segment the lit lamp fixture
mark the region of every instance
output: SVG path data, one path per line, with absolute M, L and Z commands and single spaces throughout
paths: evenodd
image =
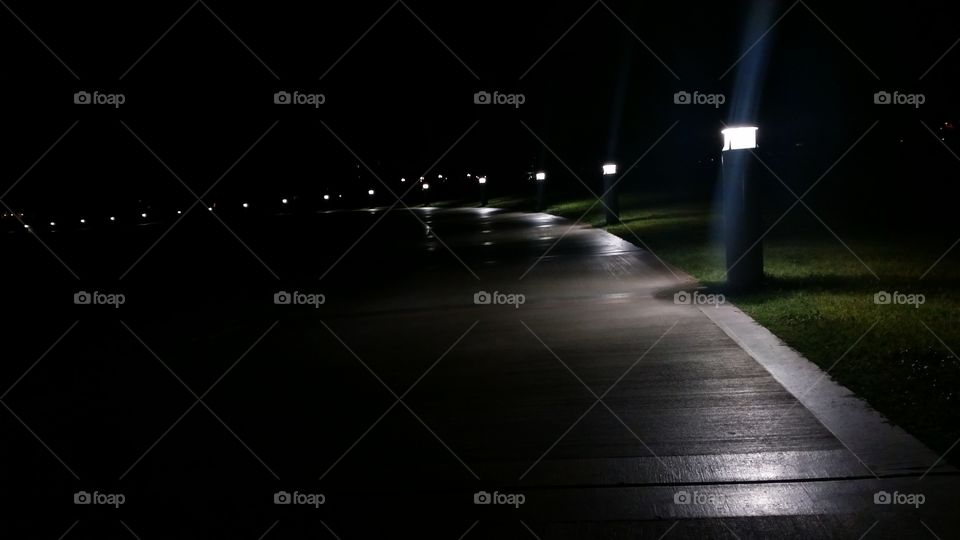
M 245 208 L 249 208 L 249 204 L 245 202 L 243 204 L 242 202 L 242 207 Z
M 617 173 L 617 165 L 612 162 L 607 162 L 602 165 L 603 192 L 602 198 L 607 226 L 618 223 L 620 211 L 619 206 L 619 196 L 616 188 L 617 184 L 615 177 Z
M 141 213 L 141 218 L 146 218 L 147 216 L 147 214 L 145 213 Z
M 546 172 L 540 171 L 535 173 L 534 177 L 536 181 L 537 188 L 536 203 L 535 211 L 542 212 L 545 208 L 545 188 Z
M 481 176 L 477 178 L 480 191 L 480 207 L 486 207 L 488 203 L 487 202 L 486 186 L 487 180 L 486 176 Z
M 726 273 L 728 287 L 732 290 L 744 290 L 756 286 L 763 279 L 763 252 L 761 228 L 761 214 L 757 180 L 751 172 L 753 160 L 752 150 L 757 148 L 757 127 L 752 126 L 729 127 L 721 131 L 724 140 L 721 157 Z
M 55 227 L 56 225 L 56 223 L 52 221 L 48 224 L 52 227 Z
M 178 210 L 177 209 L 177 214 L 180 215 L 182 214 L 182 211 Z
M 80 221 L 81 224 L 85 224 L 86 222 L 87 221 L 83 218 L 81 218 Z
M 283 198 L 281 201 L 281 203 L 285 205 L 289 202 L 287 198 Z
M 757 147 L 757 135 L 758 127 L 734 127 L 723 129 L 722 132 L 724 139 L 723 151 L 746 149 L 752 149 Z
M 109 217 L 109 219 L 111 222 L 115 221 L 115 217 L 114 216 L 110 216 L 112 217 Z
M 399 180 L 403 183 L 405 183 L 406 182 L 405 178 L 402 178 Z
M 325 194 L 323 197 L 324 200 L 328 200 L 330 199 L 330 195 L 329 194 Z
M 422 189 L 424 190 L 428 190 L 430 187 L 431 186 L 427 183 L 425 183 L 422 185 Z
M 376 192 L 372 189 L 369 189 L 367 193 L 368 193 L 369 196 L 373 196 L 375 193 Z

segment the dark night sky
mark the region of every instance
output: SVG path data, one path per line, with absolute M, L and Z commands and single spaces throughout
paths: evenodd
M 748 2 L 676 3 L 607 2 L 608 6 L 662 59 L 663 65 L 600 3 L 561 40 L 557 41 L 592 3 L 435 3 L 410 0 L 407 4 L 429 29 L 399 3 L 338 63 L 329 69 L 393 3 L 206 2 L 230 29 L 198 4 L 132 69 L 126 71 L 191 6 L 191 2 L 73 4 L 52 8 L 33 2 L 9 0 L 10 7 L 65 62 L 67 69 L 6 10 L 0 10 L 4 115 L 2 185 L 9 186 L 77 119 L 77 127 L 4 199 L 13 206 L 104 204 L 136 199 L 190 202 L 191 196 L 120 123 L 125 122 L 198 194 L 224 173 L 276 120 L 277 125 L 218 186 L 213 196 L 220 198 L 315 192 L 331 185 L 357 186 L 356 160 L 324 124 L 386 180 L 419 176 L 477 121 L 476 125 L 433 171 L 459 175 L 466 171 L 486 172 L 498 186 L 522 186 L 531 163 L 548 169 L 557 183 L 577 184 L 530 130 L 580 176 L 593 181 L 599 162 L 609 156 L 629 165 L 675 122 L 679 124 L 627 179 L 627 185 L 695 182 L 697 161 L 718 155 L 721 123 L 729 120 L 729 107 L 676 106 L 671 98 L 677 90 L 733 95 L 737 69 L 719 77 L 787 8 L 794 7 L 751 54 L 770 53 L 758 115 L 764 151 L 786 168 L 789 181 L 811 182 L 877 119 L 880 123 L 851 165 L 866 166 L 881 159 L 900 136 L 917 143 L 923 162 L 956 177 L 957 164 L 921 126 L 957 120 L 957 89 L 952 77 L 960 63 L 960 50 L 951 51 L 922 81 L 918 78 L 959 38 L 956 9 L 944 3 L 924 5 L 866 2 L 808 3 L 816 17 L 802 4 L 776 3 L 768 25 L 747 24 L 759 4 Z M 128 102 L 118 110 L 73 105 L 72 93 L 82 89 L 123 92 Z M 271 94 L 283 89 L 325 93 L 328 102 L 319 109 L 274 106 Z M 882 89 L 925 93 L 928 102 L 921 108 L 874 106 L 871 94 Z M 473 105 L 474 91 L 523 92 L 527 101 L 521 108 Z M 364 172 L 360 190 L 377 182 Z

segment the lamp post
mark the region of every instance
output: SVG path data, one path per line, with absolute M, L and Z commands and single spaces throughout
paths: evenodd
M 752 149 L 757 147 L 757 127 L 746 126 L 729 128 L 722 130 L 724 141 L 721 158 L 724 223 L 725 255 L 728 287 L 732 290 L 744 290 L 757 285 L 763 278 L 763 250 L 761 238 L 761 218 L 757 184 L 750 171 Z
M 424 203 L 424 206 L 429 206 L 429 200 L 430 202 L 429 194 L 430 184 L 428 183 L 423 183 L 422 186 L 422 190 Z
M 535 181 L 537 186 L 536 203 L 535 211 L 542 212 L 545 208 L 545 201 L 544 203 L 545 193 L 546 173 L 542 171 L 535 173 Z
M 486 188 L 487 178 L 484 176 L 482 176 L 477 178 L 479 188 L 480 192 L 480 207 L 486 207 L 488 203 L 487 200 Z
M 609 162 L 602 165 L 603 177 L 603 191 L 602 200 L 604 205 L 606 224 L 611 225 L 618 223 L 620 211 L 619 204 L 619 198 L 616 189 L 616 182 L 617 164 Z

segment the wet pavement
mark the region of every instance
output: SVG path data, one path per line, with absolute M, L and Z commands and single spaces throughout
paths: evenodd
M 219 530 L 264 531 L 276 521 L 276 538 L 327 529 L 346 539 L 413 531 L 424 537 L 655 538 L 948 538 L 957 533 L 958 472 L 788 350 L 734 307 L 683 303 L 697 285 L 652 254 L 606 233 L 552 216 L 483 209 L 420 209 L 394 212 L 342 212 L 319 216 L 315 236 L 294 235 L 282 222 L 257 236 L 253 227 L 237 231 L 282 281 L 276 282 L 241 249 L 220 256 L 230 238 L 176 248 L 209 259 L 188 275 L 160 252 L 130 274 L 130 310 L 83 320 L 4 400 L 23 422 L 8 415 L 2 427 L 13 437 L 4 459 L 23 464 L 28 478 L 9 477 L 36 491 L 36 497 L 76 515 L 63 494 L 92 485 L 124 491 L 144 531 L 164 513 L 188 517 L 165 520 L 160 529 L 179 537 L 207 537 L 196 524 Z M 308 512 L 271 503 L 278 491 L 324 494 L 325 504 Z M 28 346 L 25 338 L 8 378 L 13 382 L 46 346 Z M 322 306 L 295 305 L 311 294 L 324 294 Z M 281 290 L 295 295 L 290 305 L 270 301 Z M 164 309 L 144 309 L 145 299 L 166 304 Z M 24 426 L 35 426 L 49 453 Z M 63 328 L 48 331 L 50 344 Z M 196 508 L 214 509 L 198 518 Z

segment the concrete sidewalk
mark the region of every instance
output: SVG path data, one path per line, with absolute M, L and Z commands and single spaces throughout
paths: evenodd
M 903 431 L 886 423 L 883 418 L 734 307 L 675 303 L 676 292 L 694 292 L 696 284 L 649 253 L 606 233 L 548 215 L 466 209 L 417 211 L 430 225 L 419 245 L 428 259 L 401 262 L 418 268 L 390 288 L 395 293 L 359 299 L 347 310 L 326 319 L 332 331 L 398 395 L 411 388 L 404 400 L 417 417 L 416 436 L 386 421 L 374 428 L 402 441 L 395 465 L 388 459 L 364 465 L 362 443 L 344 458 L 341 466 L 356 476 L 419 482 L 443 490 L 453 483 L 526 493 L 525 515 L 555 538 L 630 536 L 667 533 L 679 537 L 928 537 L 948 538 L 957 528 L 960 479 L 955 470 Z M 475 293 L 498 293 L 491 304 L 474 304 Z M 925 497 L 921 505 L 898 504 L 910 493 Z M 876 493 L 889 492 L 895 504 L 874 504 Z M 396 473 L 401 463 L 413 461 L 424 466 Z M 520 298 L 522 305 L 495 305 Z

